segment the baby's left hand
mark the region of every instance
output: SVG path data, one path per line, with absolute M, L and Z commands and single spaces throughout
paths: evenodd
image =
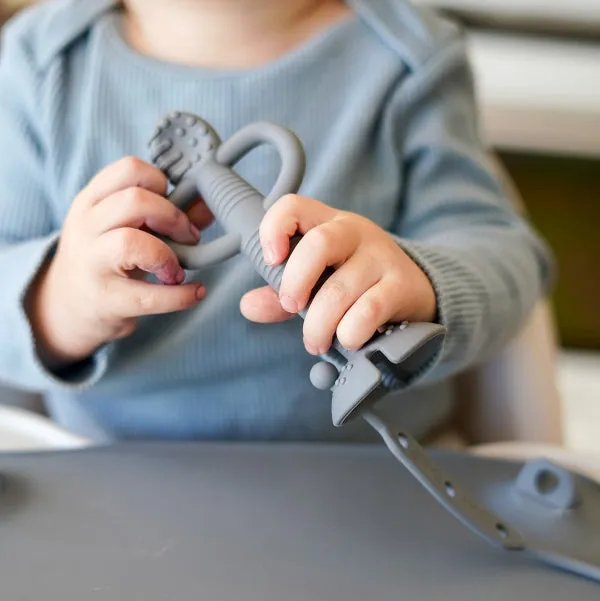
M 428 278 L 400 247 L 389 234 L 367 219 L 356 214 L 335 209 L 313 199 L 291 195 L 281 199 L 270 208 L 262 223 L 260 235 L 265 261 L 272 266 L 282 263 L 290 253 L 290 238 L 298 233 L 304 235 L 290 256 L 285 269 L 279 295 L 268 286 L 250 292 L 242 298 L 241 311 L 246 318 L 255 322 L 276 322 L 288 319 L 307 306 L 311 293 L 322 273 L 329 265 L 336 270 L 315 296 L 306 315 L 303 328 L 305 346 L 309 353 L 316 355 L 324 353 L 330 348 L 334 334 L 346 349 L 355 350 L 364 345 L 378 329 L 388 324 L 406 321 L 434 321 L 436 314 L 436 295 Z

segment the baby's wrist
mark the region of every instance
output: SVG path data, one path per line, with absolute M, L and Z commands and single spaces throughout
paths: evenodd
M 25 309 L 30 322 L 38 353 L 47 368 L 53 371 L 62 370 L 89 358 L 104 341 L 100 340 L 93 336 L 85 335 L 85 330 L 70 310 L 63 296 L 64 288 L 56 279 L 53 262 L 49 260 L 43 265 L 32 284 L 28 292 Z
M 438 298 L 432 283 L 427 275 L 423 273 L 424 278 L 423 282 L 424 282 L 423 300 L 421 310 L 422 308 L 423 315 L 420 321 L 431 323 L 435 323 L 438 318 Z

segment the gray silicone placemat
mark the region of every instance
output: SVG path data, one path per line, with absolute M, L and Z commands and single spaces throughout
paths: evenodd
M 190 444 L 133 444 L 120 446 L 48 454 L 0 455 L 3 492 L 0 496 L 0 598 L 4 601 L 79 601 L 87 599 L 109 601 L 430 601 L 599 600 L 600 585 L 510 552 L 494 549 L 457 522 L 381 447 Z M 434 459 L 475 494 L 491 482 L 515 478 L 521 464 L 435 452 Z

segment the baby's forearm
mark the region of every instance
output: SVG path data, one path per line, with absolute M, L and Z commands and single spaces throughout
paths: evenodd
M 441 359 L 436 369 L 428 375 L 428 379 L 436 380 L 451 376 L 486 360 L 504 348 L 523 326 L 538 300 L 547 292 L 551 276 L 551 256 L 541 240 L 515 217 L 513 224 L 504 226 L 468 227 L 458 231 L 441 233 L 424 241 L 400 241 L 403 247 L 429 275 L 438 295 L 440 322 L 449 330 Z

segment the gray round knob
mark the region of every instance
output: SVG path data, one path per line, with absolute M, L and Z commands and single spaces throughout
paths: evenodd
M 333 387 L 339 375 L 337 368 L 329 362 L 323 361 L 313 365 L 310 374 L 310 379 L 313 386 L 320 390 L 327 390 Z

